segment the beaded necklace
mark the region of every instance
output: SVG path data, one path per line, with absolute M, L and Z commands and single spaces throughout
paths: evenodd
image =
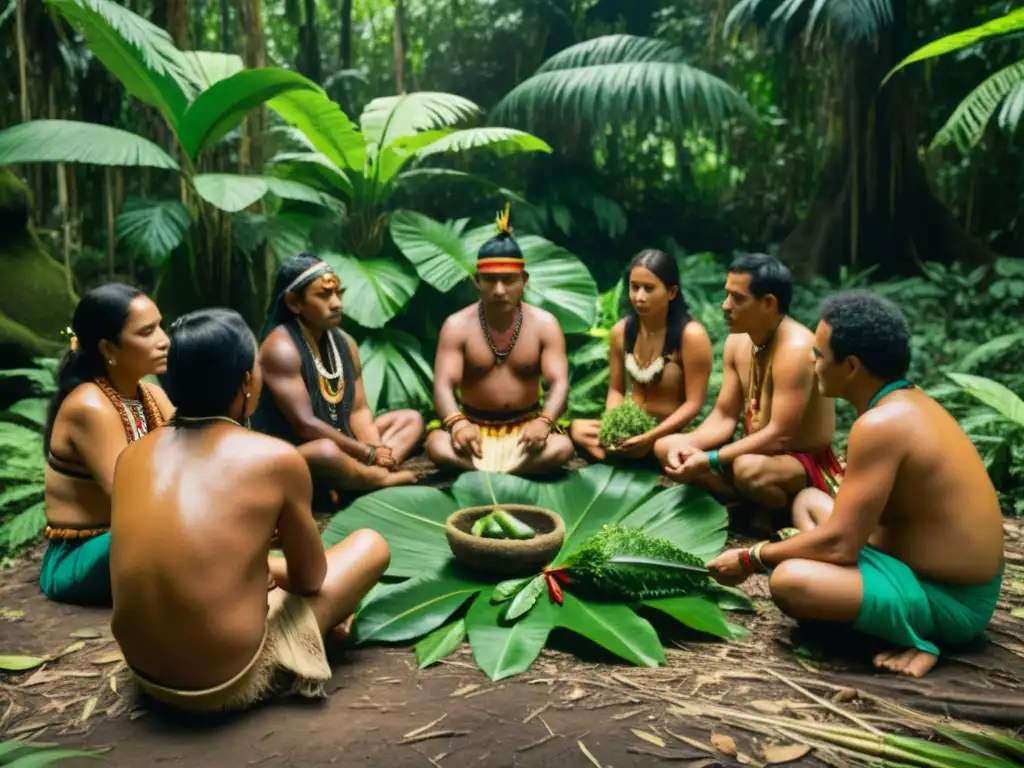
M 301 326 L 303 337 L 312 358 L 317 371 L 321 395 L 327 403 L 329 413 L 332 423 L 336 425 L 338 421 L 337 406 L 342 400 L 344 396 L 343 362 L 333 334 L 327 331 L 328 355 L 333 370 L 328 369 L 322 361 L 318 344 L 310 340 L 310 335 L 305 326 Z
M 118 411 L 129 443 L 136 441 L 152 430 L 162 426 L 165 422 L 162 414 L 156 402 L 148 388 L 142 382 L 138 384 L 139 400 L 124 398 L 117 392 L 105 377 L 99 377 L 93 381 Z

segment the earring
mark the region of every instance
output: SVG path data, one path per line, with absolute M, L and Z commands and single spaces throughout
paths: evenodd
M 116 361 L 113 359 L 108 359 L 108 364 L 111 366 L 116 366 Z
M 248 399 L 249 399 L 251 393 L 250 392 L 246 392 L 245 394 L 245 398 Z

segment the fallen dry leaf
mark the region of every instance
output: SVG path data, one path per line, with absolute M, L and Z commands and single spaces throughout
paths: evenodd
M 858 698 L 858 691 L 854 688 L 841 688 L 832 698 L 833 703 L 842 703 L 854 700 L 854 699 Z
M 85 642 L 80 640 L 67 646 L 53 657 L 54 659 L 58 659 L 62 657 L 76 652 L 84 648 L 86 644 Z
M 70 637 L 82 639 L 93 639 L 100 638 L 101 634 L 98 630 L 91 628 L 84 628 L 75 631 L 70 634 Z
M 120 651 L 116 651 L 91 659 L 92 664 L 103 665 L 123 661 L 123 656 Z
M 5 620 L 14 622 L 22 620 L 24 617 L 24 612 L 23 610 L 0 607 L 0 620 Z
M 579 687 L 575 687 L 564 699 L 566 701 L 575 701 L 584 697 L 588 694 L 584 689 Z
M 760 700 L 753 700 L 748 703 L 752 708 L 761 713 L 774 715 L 781 714 L 785 711 L 786 707 L 784 703 L 778 701 Z
M 91 678 L 100 677 L 100 673 L 96 671 L 63 670 L 58 671 L 43 669 L 36 672 L 27 680 L 23 683 L 21 687 L 32 687 L 37 685 L 49 683 L 65 678 Z
M 577 742 L 578 747 L 591 764 L 592 764 L 598 768 L 602 768 L 601 764 L 588 749 L 584 743 L 580 739 Z
M 721 753 L 730 757 L 736 757 L 738 752 L 736 744 L 733 738 L 724 734 L 712 733 L 711 738 L 711 744 Z
M 98 703 L 99 699 L 98 697 L 94 696 L 89 698 L 84 707 L 80 718 L 80 722 L 86 722 L 93 713 Z
M 478 688 L 480 688 L 480 684 L 468 684 L 459 688 L 452 692 L 449 696 L 452 697 L 457 697 L 462 696 Z
M 768 764 L 772 765 L 792 762 L 800 759 L 807 755 L 811 750 L 810 746 L 803 744 L 791 744 L 787 745 L 768 745 L 763 748 L 763 753 Z
M 629 729 L 635 736 L 656 746 L 663 748 L 667 745 L 664 740 L 657 736 L 648 732 L 634 728 Z

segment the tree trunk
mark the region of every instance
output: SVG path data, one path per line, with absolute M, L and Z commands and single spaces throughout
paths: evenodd
M 913 273 L 922 261 L 985 263 L 995 258 L 987 246 L 969 235 L 934 193 L 917 153 L 916 108 L 905 74 L 896 75 L 880 92 L 877 85 L 906 52 L 906 10 L 903 3 L 893 3 L 893 24 L 883 29 L 877 46 L 846 47 L 839 65 L 842 80 L 839 101 L 841 113 L 840 128 L 809 214 L 783 242 L 782 254 L 798 274 L 838 278 L 843 268 L 859 271 L 875 266 L 879 277 Z
M 393 34 L 394 64 L 396 88 L 396 94 L 405 94 L 405 51 L 403 26 L 404 22 L 404 7 L 403 0 L 395 0 Z
M 230 4 L 229 0 L 220 0 L 220 29 L 221 51 L 228 53 L 232 52 L 231 43 L 231 19 Z
M 321 59 L 317 34 L 317 4 L 315 0 L 304 0 L 303 23 L 299 29 L 299 44 L 300 48 L 298 68 L 300 72 L 318 84 L 322 82 L 322 72 Z
M 353 0 L 341 0 L 340 15 L 340 57 L 341 69 L 351 69 L 352 65 L 352 22 Z

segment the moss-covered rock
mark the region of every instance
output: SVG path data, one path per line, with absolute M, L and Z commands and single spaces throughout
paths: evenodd
M 0 166 L 0 291 L 0 365 L 20 365 L 34 356 L 52 354 L 61 342 L 60 331 L 70 323 L 77 298 L 69 288 L 63 267 L 50 256 L 31 226 L 29 216 L 31 201 L 28 187 L 9 170 Z

